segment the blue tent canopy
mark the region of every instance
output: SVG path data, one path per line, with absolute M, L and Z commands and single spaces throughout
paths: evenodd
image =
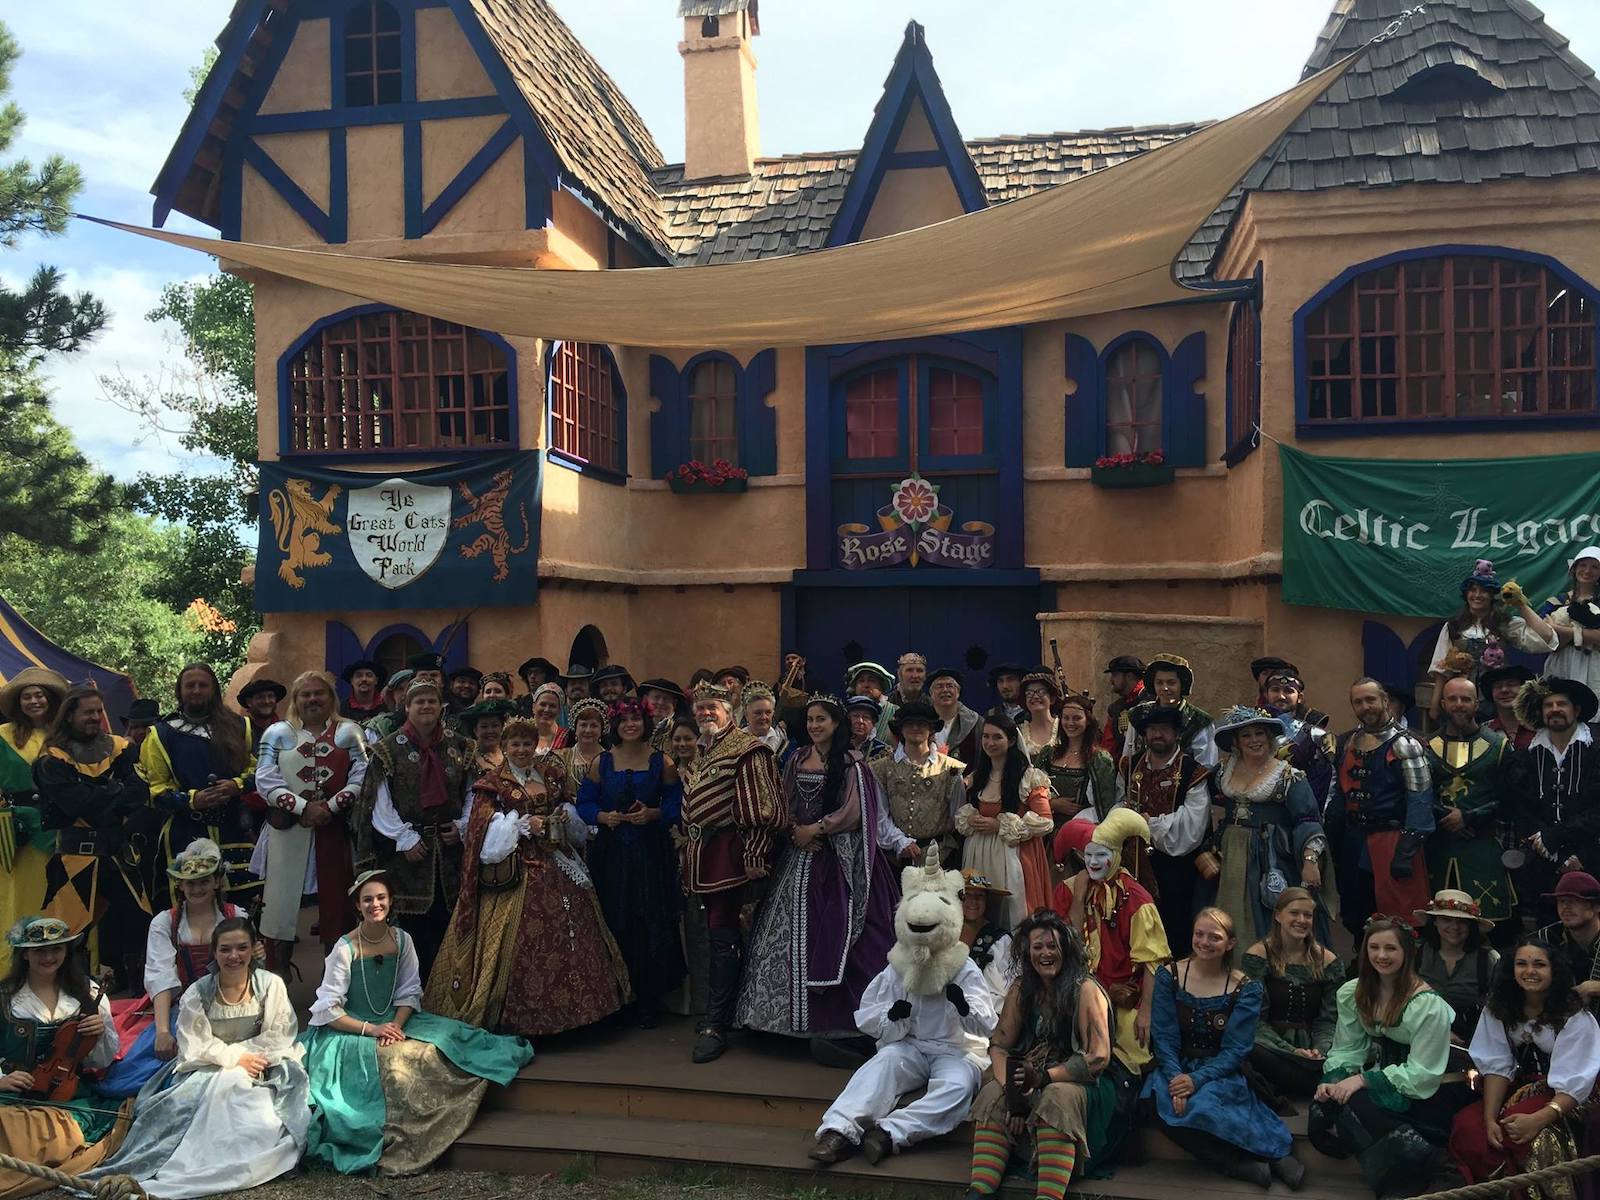
M 0 683 L 29 667 L 44 667 L 57 671 L 73 685 L 93 684 L 102 692 L 113 731 L 120 731 L 123 719 L 137 693 L 130 677 L 100 666 L 67 651 L 52 642 L 25 620 L 4 599 L 0 597 Z

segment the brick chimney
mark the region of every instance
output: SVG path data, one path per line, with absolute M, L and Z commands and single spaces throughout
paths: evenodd
M 684 22 L 684 39 L 679 46 L 685 73 L 685 179 L 749 176 L 760 149 L 755 81 L 756 60 L 750 43 L 759 32 L 757 0 L 680 0 L 678 11 Z

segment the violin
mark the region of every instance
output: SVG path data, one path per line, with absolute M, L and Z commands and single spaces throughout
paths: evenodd
M 89 1006 L 84 1009 L 77 1018 L 68 1021 L 58 1028 L 52 1040 L 49 1054 L 32 1072 L 34 1084 L 23 1094 L 50 1101 L 67 1102 L 74 1098 L 78 1087 L 80 1066 L 99 1040 L 99 1036 L 83 1033 L 81 1027 L 86 1016 L 98 1014 L 99 995 L 94 995 Z

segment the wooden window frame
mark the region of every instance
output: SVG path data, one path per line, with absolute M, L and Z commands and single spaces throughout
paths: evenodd
M 1600 418 L 1600 392 L 1597 388 L 1597 294 L 1548 257 L 1498 248 L 1462 246 L 1413 251 L 1350 268 L 1296 313 L 1297 434 L 1312 436 L 1385 429 L 1481 429 L 1528 423 L 1539 425 L 1590 424 Z M 1523 362 L 1506 361 L 1515 339 L 1521 343 Z M 1474 405 L 1464 387 L 1484 401 Z
M 515 357 L 509 347 L 494 335 L 404 310 L 383 308 L 356 310 L 328 317 L 303 336 L 281 360 L 281 453 L 287 456 L 419 456 L 509 449 L 516 445 Z
M 351 9 L 346 18 L 343 33 L 343 94 L 346 107 L 359 108 L 400 103 L 403 98 L 405 41 L 403 31 L 403 19 L 397 7 L 388 0 L 366 0 Z M 367 68 L 353 67 L 352 47 L 365 43 Z M 381 51 L 393 50 L 394 66 L 382 66 Z M 393 20 L 393 28 L 380 28 L 380 16 L 385 14 Z M 357 89 L 363 89 L 364 98 L 357 98 Z
M 902 383 L 904 364 L 897 360 L 857 374 L 843 383 L 844 459 L 861 462 L 897 461 L 906 453 L 905 402 Z M 875 385 L 871 395 L 851 396 L 854 385 L 889 380 L 890 393 L 879 394 Z M 856 429 L 852 430 L 852 413 L 860 411 L 864 404 L 866 421 Z M 892 423 L 885 425 L 878 420 L 886 410 L 892 414 Z M 864 438 L 858 450 L 852 448 L 852 437 Z M 881 441 L 886 438 L 889 443 L 886 453 L 878 453 Z
M 1130 453 L 1144 454 L 1166 450 L 1167 407 L 1170 399 L 1167 392 L 1168 357 L 1161 343 L 1142 335 L 1132 335 L 1122 339 L 1105 353 L 1103 370 L 1104 390 L 1104 414 L 1102 426 L 1102 437 L 1105 454 Z M 1141 382 L 1153 382 L 1159 409 L 1153 421 L 1132 419 L 1138 416 L 1136 407 L 1130 407 L 1130 421 L 1114 420 L 1111 413 L 1112 390 L 1119 385 L 1115 372 L 1122 357 L 1132 354 L 1136 359 L 1141 348 L 1151 355 L 1156 365 L 1153 372 L 1142 373 L 1135 369 L 1128 382 L 1135 386 Z M 1126 427 L 1135 430 L 1132 451 L 1114 449 L 1112 442 L 1112 430 Z M 1143 446 L 1136 432 L 1142 429 L 1153 429 L 1153 445 Z
M 1230 467 L 1243 460 L 1256 448 L 1260 440 L 1256 431 L 1261 421 L 1260 355 L 1261 331 L 1259 311 L 1253 298 L 1235 301 L 1230 318 L 1227 347 L 1227 449 L 1221 460 Z
M 927 423 L 927 451 L 930 457 L 938 459 L 977 457 L 986 454 L 988 433 L 984 410 L 985 390 L 983 381 L 975 375 L 944 364 L 930 364 L 928 368 Z M 934 386 L 935 375 L 942 375 L 970 386 L 972 390 L 964 393 L 943 393 Z M 976 402 L 976 423 L 963 419 L 963 403 Z M 970 445 L 970 439 L 976 435 L 976 447 Z M 948 440 L 948 446 L 940 446 L 942 440 Z
M 721 459 L 735 465 L 742 465 L 739 411 L 739 393 L 740 369 L 734 360 L 718 355 L 704 358 L 692 368 L 687 382 L 688 438 L 688 459 L 711 463 Z M 712 430 L 719 429 L 724 411 L 731 413 L 730 433 L 695 436 L 696 417 L 702 406 L 710 406 L 711 413 L 705 425 Z M 701 390 L 699 386 L 708 371 L 714 377 L 718 371 L 726 373 L 726 388 Z
M 586 473 L 593 473 L 615 481 L 625 480 L 627 472 L 626 390 L 612 350 L 603 344 L 563 341 L 552 344 L 547 374 L 547 447 L 550 458 Z

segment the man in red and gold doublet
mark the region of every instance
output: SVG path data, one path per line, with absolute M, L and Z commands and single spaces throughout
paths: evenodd
M 739 915 L 751 883 L 768 875 L 775 837 L 788 823 L 773 753 L 758 738 L 733 726 L 733 695 L 723 688 L 703 683 L 694 693 L 694 716 L 702 734 L 697 755 L 683 772 L 682 835 L 683 883 L 688 894 L 700 896 L 705 909 L 711 949 L 707 1014 L 693 1048 L 693 1061 L 706 1063 L 722 1055 L 738 999 L 742 952 Z

